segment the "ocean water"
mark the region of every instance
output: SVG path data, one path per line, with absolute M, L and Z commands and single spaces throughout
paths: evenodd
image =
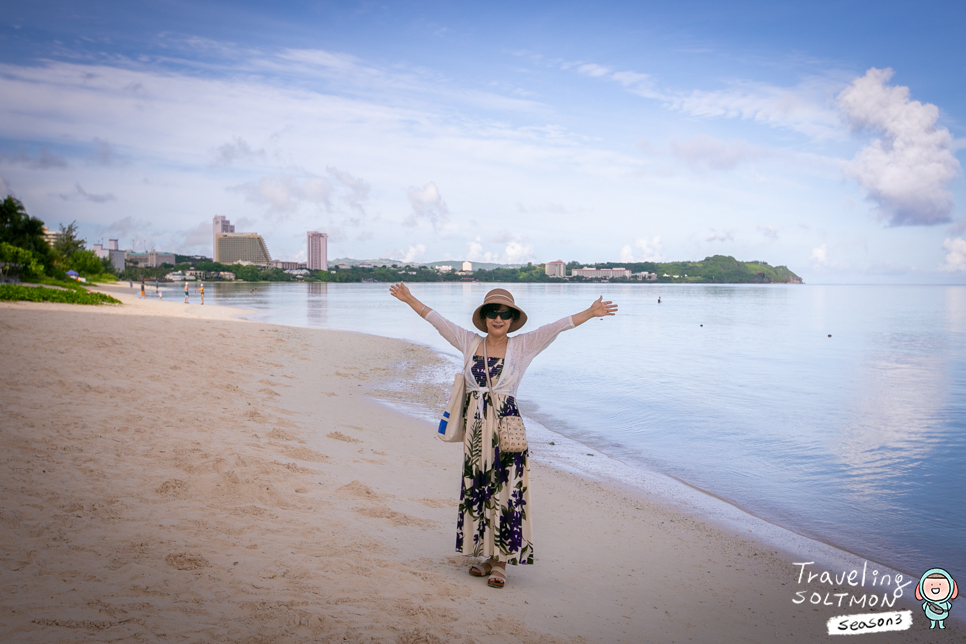
M 566 332 L 532 363 L 518 391 L 521 410 L 544 425 L 636 468 L 664 473 L 721 498 L 762 519 L 913 575 L 936 565 L 966 577 L 966 286 L 914 286 L 511 284 L 506 286 L 529 315 L 528 330 L 586 308 L 599 294 L 619 304 L 619 314 Z M 349 330 L 411 340 L 433 347 L 457 360 L 457 354 L 425 321 L 388 294 L 388 284 L 263 284 L 253 293 L 249 284 L 211 284 L 206 288 L 210 303 L 254 309 L 251 319 L 275 323 Z M 413 294 L 448 318 L 470 328 L 469 316 L 493 284 L 412 284 Z

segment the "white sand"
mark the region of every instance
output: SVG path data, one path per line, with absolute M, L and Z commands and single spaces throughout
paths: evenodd
M 110 307 L 17 303 L 0 305 L 3 371 L 0 480 L 0 642 L 170 641 L 175 642 L 748 642 L 825 640 L 825 619 L 850 611 L 792 605 L 795 558 L 661 504 L 533 462 L 532 478 L 537 565 L 510 567 L 508 587 L 498 591 L 466 573 L 469 561 L 453 554 L 461 448 L 434 440 L 434 427 L 374 402 L 369 396 L 385 396 L 394 375 L 413 383 L 413 399 L 436 402 L 446 394 L 420 376 L 440 359 L 427 349 L 404 342 L 356 334 L 232 321 L 230 308 L 132 298 L 117 287 L 126 305 Z M 920 621 L 914 630 L 883 641 L 949 641 L 923 629 Z

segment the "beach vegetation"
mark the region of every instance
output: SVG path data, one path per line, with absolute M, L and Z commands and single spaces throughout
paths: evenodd
M 84 249 L 86 242 L 78 236 L 76 222 L 61 227 L 52 245 L 48 242 L 43 221 L 29 215 L 20 200 L 8 195 L 0 204 L 0 276 L 5 281 L 28 280 L 33 283 L 44 284 L 56 288 L 5 288 L 2 300 L 16 299 L 94 304 L 115 300 L 99 294 L 92 294 L 80 284 L 67 278 L 67 270 L 73 270 L 90 282 L 116 280 L 112 268 L 92 251 Z
M 67 226 L 60 225 L 60 231 L 55 240 L 53 245 L 53 249 L 63 260 L 70 260 L 73 255 L 84 250 L 86 242 L 86 240 L 79 238 L 77 229 L 76 220 Z
M 16 301 L 49 302 L 92 305 L 96 305 L 108 303 L 120 304 L 120 301 L 108 295 L 102 293 L 64 288 L 50 288 L 43 286 L 27 286 L 16 284 L 0 284 L 0 301 Z
M 30 252 L 45 273 L 52 268 L 54 257 L 53 252 L 44 235 L 44 222 L 29 215 L 20 201 L 14 197 L 7 195 L 0 204 L 0 241 L 10 245 Z M 29 275 L 38 273 L 27 273 Z
M 42 276 L 44 272 L 43 266 L 39 257 L 31 251 L 14 245 L 4 241 L 0 241 L 0 264 L 2 264 L 2 273 L 4 278 L 31 276 Z

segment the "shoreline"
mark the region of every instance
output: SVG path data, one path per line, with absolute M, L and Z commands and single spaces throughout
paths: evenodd
M 635 498 L 613 485 L 563 471 L 535 457 L 532 470 L 538 565 L 512 567 L 507 589 L 494 591 L 465 574 L 466 561 L 451 552 L 459 451 L 434 439 L 430 423 L 385 409 L 372 399 L 394 378 L 446 363 L 427 348 L 403 341 L 329 330 L 243 322 L 194 305 L 162 306 L 135 298 L 134 307 L 79 307 L 14 303 L 0 307 L 4 329 L 24 341 L 4 349 L 4 359 L 21 378 L 5 393 L 3 513 L 6 565 L 0 568 L 5 586 L 19 589 L 16 604 L 5 602 L 0 628 L 28 641 L 56 641 L 84 631 L 91 641 L 117 639 L 120 633 L 204 637 L 212 641 L 283 635 L 291 641 L 444 641 L 686 641 L 719 641 L 723 628 L 735 641 L 810 640 L 823 635 L 825 619 L 845 612 L 792 604 L 796 562 L 750 535 L 732 534 L 653 498 Z M 155 352 L 137 337 L 146 330 L 172 338 Z M 919 621 L 906 636 L 929 640 Z M 87 382 L 80 364 L 106 377 Z M 417 382 L 420 395 L 439 396 Z M 56 335 L 60 328 L 72 328 L 72 337 Z M 501 615 L 501 628 L 494 630 L 492 616 Z M 231 354 L 239 342 L 251 350 Z
M 841 566 L 857 561 L 875 563 L 884 573 L 910 575 L 909 571 L 901 571 L 886 564 L 855 553 L 839 545 L 800 533 L 790 528 L 761 517 L 738 504 L 679 478 L 638 463 L 631 465 L 590 442 L 584 443 L 559 431 L 549 429 L 538 415 L 525 414 L 529 433 L 532 424 L 540 433 L 553 437 L 538 444 L 539 448 L 530 452 L 532 456 L 553 468 L 616 487 L 631 495 L 658 502 L 683 512 L 698 512 L 698 520 L 707 521 L 736 535 L 751 531 L 761 543 L 790 555 L 797 553 L 830 566 Z M 402 397 L 390 382 L 374 399 L 415 418 L 435 424 L 437 411 L 445 406 L 451 374 L 437 363 L 437 371 L 445 372 L 442 378 L 434 379 L 423 376 L 421 384 L 439 385 L 438 396 L 414 396 L 413 389 L 405 388 Z M 373 336 L 409 343 L 432 352 L 445 361 L 452 357 L 425 344 L 381 336 Z M 236 319 L 257 324 L 269 323 L 247 319 L 256 310 L 232 309 Z M 547 445 L 551 441 L 572 444 L 569 449 Z M 327 330 L 320 327 L 289 325 L 279 325 L 293 328 Z M 596 455 L 593 461 L 582 458 L 588 450 Z M 350 331 L 340 331 L 365 336 L 372 334 Z M 601 461 L 610 464 L 609 468 L 599 466 Z M 232 308 L 216 304 L 223 309 Z M 965 625 L 966 617 L 960 617 Z
M 561 448 L 552 449 L 548 446 L 531 454 L 550 466 L 596 481 L 603 481 L 626 490 L 629 494 L 641 496 L 656 495 L 660 502 L 683 511 L 699 512 L 700 518 L 737 534 L 747 531 L 755 533 L 765 544 L 792 554 L 792 549 L 786 544 L 795 544 L 795 551 L 832 565 L 841 565 L 851 560 L 874 561 L 836 544 L 806 535 L 757 515 L 753 511 L 687 481 L 639 463 L 630 465 L 591 442 L 584 443 L 559 431 L 549 429 L 538 414 L 525 414 L 528 428 L 534 423 L 541 432 L 556 436 L 555 442 L 565 441 L 581 446 L 563 455 Z M 445 406 L 447 392 L 441 388 L 449 386 L 451 374 L 443 367 L 444 377 L 432 381 L 440 386 L 439 396 L 412 401 L 412 390 L 406 389 L 401 398 L 395 388 L 381 389 L 381 396 L 375 399 L 418 419 L 433 423 L 437 422 L 437 410 Z M 246 318 L 259 311 L 233 309 L 237 319 L 258 324 L 273 324 Z M 445 361 L 452 357 L 422 343 L 406 340 L 400 340 L 434 352 Z M 878 567 L 891 573 L 912 574 L 892 567 L 888 564 L 876 561 Z M 579 458 L 588 450 L 596 454 L 596 462 Z M 290 328 L 327 330 L 317 326 L 283 325 Z M 131 290 L 119 283 L 110 285 L 123 293 Z M 609 471 L 597 466 L 602 460 L 613 464 Z M 372 334 L 350 331 L 339 331 L 367 336 Z M 226 309 L 231 307 L 213 305 Z M 193 289 L 192 296 L 198 297 Z

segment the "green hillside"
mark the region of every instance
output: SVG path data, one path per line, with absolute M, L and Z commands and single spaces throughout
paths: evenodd
M 659 282 L 674 283 L 802 283 L 802 279 L 785 266 L 773 267 L 762 261 L 741 262 L 730 256 L 715 255 L 700 261 L 617 263 L 595 264 L 597 268 L 625 267 L 635 273 L 644 272 L 657 273 Z

